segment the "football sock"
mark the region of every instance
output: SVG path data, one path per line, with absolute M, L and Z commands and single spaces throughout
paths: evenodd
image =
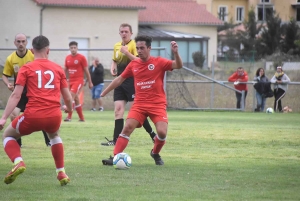
M 64 166 L 64 150 L 61 138 L 60 137 L 56 137 L 56 138 L 50 140 L 51 146 L 52 144 L 51 149 L 52 155 L 54 159 L 55 163 L 57 169 L 65 167 Z
M 72 119 L 72 113 L 74 112 L 70 111 L 72 112 L 68 112 L 68 116 L 67 117 L 68 119 Z
M 65 168 L 57 168 L 56 171 L 57 174 L 62 171 L 63 172 L 65 173 Z
M 118 139 L 115 145 L 114 150 L 114 155 L 118 154 L 119 153 L 123 152 L 126 147 L 128 143 L 130 138 L 127 136 L 123 134 L 120 134 Z
M 155 139 L 153 140 L 155 140 L 154 145 L 153 151 L 151 151 L 155 154 L 158 154 L 161 150 L 165 143 L 166 138 L 162 139 L 158 137 L 160 136 L 156 135 Z
M 84 120 L 83 112 L 82 111 L 82 107 L 80 103 L 79 105 L 75 106 L 76 112 L 77 110 L 78 115 L 81 120 Z
M 46 132 L 42 130 L 44 136 L 45 142 L 46 144 L 50 143 L 50 141 Z
M 7 155 L 14 164 L 16 158 L 21 157 L 21 154 L 20 147 L 15 139 L 11 137 L 6 137 L 3 141 L 4 151 L 5 151 Z
M 116 142 L 118 138 L 120 133 L 122 132 L 124 125 L 124 119 L 116 119 L 115 122 L 114 133 L 113 137 L 113 141 Z
M 16 165 L 20 162 L 23 161 L 22 157 L 17 157 L 16 159 L 15 157 L 14 164 L 15 165 Z

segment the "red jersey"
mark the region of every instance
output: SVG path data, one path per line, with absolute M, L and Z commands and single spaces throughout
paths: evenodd
M 247 82 L 248 80 L 248 75 L 246 71 L 244 71 L 243 75 L 239 75 L 237 72 L 237 71 L 231 75 L 228 79 L 229 82 L 233 82 L 237 81 L 242 82 Z M 238 85 L 234 85 L 235 89 L 242 91 L 243 90 L 247 91 L 248 89 L 247 84 L 236 84 Z
M 144 62 L 140 59 L 136 59 L 131 61 L 121 75 L 123 78 L 134 77 L 135 96 L 134 101 L 137 104 L 149 105 L 158 104 L 167 104 L 166 99 L 164 88 L 164 79 L 165 71 L 169 71 L 173 70 L 172 67 L 172 61 L 161 57 L 151 57 L 148 61 Z
M 32 115 L 36 118 L 41 117 L 51 117 L 61 115 L 60 106 L 60 96 L 62 88 L 68 88 L 68 83 L 67 83 L 65 74 L 62 67 L 47 59 L 37 59 L 21 67 L 17 78 L 16 85 L 27 86 L 27 92 L 28 102 L 25 109 L 24 114 L 28 115 Z
M 75 56 L 71 55 L 68 55 L 65 60 L 65 66 L 68 70 L 69 76 L 69 81 L 71 82 L 75 82 L 79 81 L 83 82 L 84 76 L 84 68 L 88 67 L 87 61 L 85 57 L 85 56 L 82 55 L 77 53 Z

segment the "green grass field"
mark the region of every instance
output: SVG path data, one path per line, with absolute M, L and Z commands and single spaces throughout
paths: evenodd
M 233 200 L 300 200 L 300 131 L 300 113 L 278 114 L 232 112 L 203 112 L 169 111 L 169 129 L 167 142 L 160 154 L 165 162 L 165 166 L 156 166 L 149 153 L 153 145 L 147 133 L 142 128 L 135 131 L 131 136 L 131 140 L 125 152 L 131 156 L 133 163 L 129 170 L 116 170 L 112 167 L 102 165 L 101 160 L 112 154 L 113 147 L 104 147 L 99 144 L 105 141 L 104 137 L 111 138 L 114 124 L 114 111 L 96 112 L 85 111 L 86 122 L 82 123 L 78 122 L 76 113 L 72 122 L 62 122 L 61 129 L 61 136 L 65 146 L 65 168 L 72 182 L 66 186 L 61 187 L 56 179 L 55 166 L 51 155 L 50 148 L 45 146 L 41 131 L 23 138 L 22 154 L 28 169 L 13 183 L 9 185 L 0 182 L 0 200 L 10 201 L 14 200 L 19 201 L 63 200 L 74 201 L 103 200 L 107 201 L 128 200 Z M 0 175 L 5 176 L 12 166 L 11 163 L 1 147 L 0 152 Z

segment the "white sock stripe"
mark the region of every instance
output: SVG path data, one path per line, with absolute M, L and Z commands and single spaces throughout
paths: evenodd
M 82 106 L 81 105 L 80 103 L 79 105 L 77 105 L 74 107 L 75 109 Z
M 128 140 L 129 142 L 130 138 L 131 137 L 129 137 L 124 134 L 120 134 L 119 137 L 122 137 Z
M 62 143 L 62 139 L 59 137 L 55 137 L 55 138 L 50 140 L 51 147 L 52 146 L 56 144 Z
M 5 148 L 6 145 L 8 141 L 12 140 L 16 141 L 16 139 L 12 137 L 6 137 L 3 141 L 3 147 Z
M 20 124 L 25 118 L 23 115 L 19 120 L 18 118 L 18 121 L 16 125 L 16 131 L 19 135 L 20 134 L 19 130 Z
M 157 135 L 156 134 L 157 139 L 161 141 L 165 141 L 166 140 L 166 136 L 165 138 L 161 138 Z

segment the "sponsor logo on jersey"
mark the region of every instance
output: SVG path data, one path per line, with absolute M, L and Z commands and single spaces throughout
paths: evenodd
M 78 60 L 74 60 L 74 64 L 78 64 Z
M 153 64 L 149 64 L 148 67 L 149 70 L 154 70 L 155 66 Z

